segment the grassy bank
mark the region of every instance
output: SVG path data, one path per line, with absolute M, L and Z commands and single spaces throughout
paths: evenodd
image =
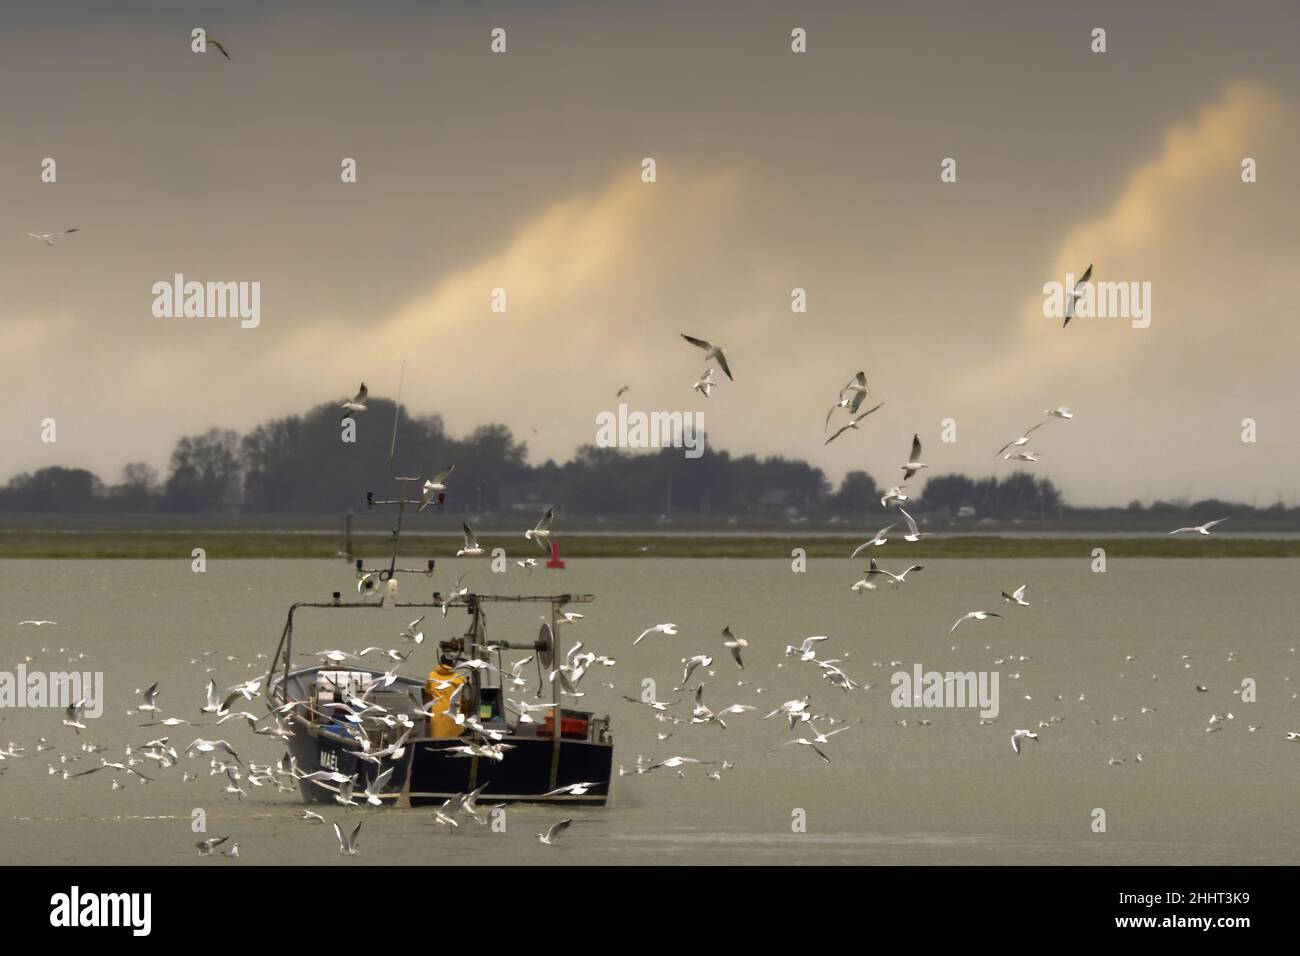
M 193 548 L 204 548 L 208 559 L 273 558 L 339 558 L 337 536 L 287 531 L 263 532 L 200 530 L 177 532 L 135 531 L 9 531 L 0 531 L 0 559 L 189 559 Z M 871 553 L 905 559 L 961 558 L 1088 557 L 1094 547 L 1104 547 L 1108 557 L 1300 557 L 1300 539 L 1127 537 L 1099 537 L 1085 538 L 938 537 L 911 544 L 895 541 Z M 703 535 L 677 538 L 628 535 L 584 535 L 577 533 L 558 538 L 563 558 L 620 557 L 710 557 L 788 559 L 793 548 L 803 548 L 810 558 L 847 557 L 861 539 L 792 533 L 745 537 Z M 452 557 L 461 544 L 460 535 L 404 535 L 402 551 L 408 562 Z M 480 543 L 485 549 L 504 548 L 510 558 L 542 557 L 542 553 L 518 535 L 480 534 Z M 388 553 L 388 535 L 357 535 L 355 551 L 372 563 Z

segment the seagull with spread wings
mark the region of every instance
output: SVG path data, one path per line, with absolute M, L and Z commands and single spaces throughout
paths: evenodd
M 1217 519 L 1198 526 L 1180 528 L 1170 532 L 1169 535 L 1174 535 L 1186 532 L 1195 532 L 1207 536 L 1211 534 L 1210 529 L 1229 518 L 1225 518 Z
M 721 346 L 717 346 L 704 340 L 682 333 L 682 337 L 691 344 L 705 351 L 706 355 L 706 361 L 716 359 L 723 372 L 727 375 L 728 379 L 735 381 L 730 370 Z
M 1072 289 L 1068 292 L 1066 297 L 1063 327 L 1067 326 L 1070 320 L 1074 316 L 1075 302 L 1082 297 L 1086 294 L 1079 290 L 1090 281 L 1093 265 L 1089 264 L 1082 276 L 1077 280 Z
M 48 246 L 54 246 L 56 241 L 66 235 L 80 231 L 78 227 L 71 227 L 62 231 L 55 233 L 38 234 L 29 232 L 27 235 L 42 241 Z
M 920 461 L 922 446 L 919 438 L 919 434 L 914 434 L 914 437 L 909 458 L 906 464 L 899 467 L 904 471 L 903 481 L 907 481 L 918 471 L 928 467 L 928 465 Z
M 556 839 L 572 825 L 573 819 L 564 819 L 548 827 L 547 832 L 537 835 L 541 843 L 550 846 L 554 846 Z
M 1029 440 L 1029 436 L 1032 432 L 1046 424 L 1047 419 L 1044 419 L 1027 430 L 1015 439 L 1007 443 L 1003 446 L 995 453 L 995 457 L 1001 455 L 1013 446 L 1018 447 L 1026 445 Z
M 550 541 L 550 528 L 554 515 L 553 508 L 548 508 L 538 523 L 536 527 L 525 532 L 525 539 L 534 540 L 544 552 L 549 552 L 548 542 Z
M 464 545 L 462 549 L 458 550 L 456 556 L 479 556 L 484 554 L 484 550 L 479 544 L 470 526 L 465 522 L 463 522 Z
M 871 409 L 852 419 L 833 434 L 825 441 L 824 445 L 828 445 L 847 430 L 852 429 L 857 430 L 859 422 L 883 406 L 884 402 L 878 404 Z
M 351 401 L 346 402 L 341 406 L 344 411 L 341 423 L 351 417 L 356 413 L 366 411 L 367 407 L 364 403 L 368 395 L 368 390 L 364 382 L 362 382 L 356 395 Z
M 444 493 L 446 489 L 445 481 L 454 471 L 456 466 L 452 464 L 438 473 L 431 479 L 426 480 L 423 484 L 421 501 L 418 511 L 424 511 L 440 493 Z
M 870 393 L 864 371 L 859 371 L 853 380 L 841 389 L 837 402 L 832 406 L 827 415 L 824 430 L 828 429 L 830 417 L 834 414 L 835 410 L 841 408 L 846 408 L 851 416 L 856 414 L 865 397 Z
M 878 546 L 883 545 L 888 542 L 887 534 L 896 526 L 892 524 L 880 530 L 870 539 L 857 547 L 849 557 L 856 558 L 861 551 L 870 546 Z

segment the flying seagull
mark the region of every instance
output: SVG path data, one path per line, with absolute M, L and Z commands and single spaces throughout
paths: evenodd
M 853 380 L 841 389 L 839 398 L 827 413 L 824 430 L 829 428 L 829 421 L 835 410 L 839 408 L 847 408 L 851 416 L 855 415 L 869 391 L 864 371 L 859 371 Z
M 1039 738 L 1037 734 L 1025 729 L 1016 729 L 1011 737 L 1011 746 L 1018 756 L 1021 752 L 1021 748 L 1020 739 L 1025 738 L 1037 741 Z
M 741 655 L 741 650 L 749 645 L 747 639 L 735 637 L 729 626 L 725 626 L 722 631 L 721 634 L 724 639 L 724 647 L 728 648 L 735 661 L 743 671 L 744 665 Z
M 1089 281 L 1093 267 L 1090 263 L 1082 276 L 1077 280 L 1072 290 L 1067 293 L 1065 307 L 1065 311 L 1063 327 L 1067 326 L 1074 313 L 1075 302 L 1084 295 L 1078 290 Z
M 714 371 L 712 367 L 708 367 L 702 377 L 694 384 L 693 389 L 702 393 L 704 397 L 709 398 L 711 390 L 716 384 L 712 378 Z
M 65 712 L 65 717 L 62 722 L 63 725 L 74 728 L 79 736 L 81 729 L 87 729 L 84 723 L 85 715 L 85 700 L 83 699 L 69 705 Z
M 905 582 L 906 576 L 913 571 L 919 571 L 923 570 L 923 565 L 913 565 L 898 574 L 882 569 L 878 569 L 881 574 L 891 578 L 890 583 L 896 588 Z
M 60 232 L 43 234 L 28 233 L 27 235 L 42 241 L 48 246 L 54 246 L 56 241 L 66 235 L 79 231 L 79 227 L 71 227 Z
M 903 480 L 907 481 L 918 471 L 929 466 L 920 461 L 921 450 L 922 446 L 918 435 L 914 434 L 911 451 L 907 464 L 900 466 L 904 473 Z
M 223 836 L 218 838 L 209 838 L 195 844 L 198 849 L 198 854 L 202 856 L 212 856 L 215 848 L 226 842 L 230 838 L 227 836 Z
M 716 359 L 720 367 L 730 380 L 734 380 L 721 347 L 683 333 L 682 337 L 691 344 L 706 351 L 706 361 Z
M 222 43 L 215 39 L 207 36 L 206 43 L 215 47 L 228 61 L 232 59 L 224 47 Z
M 887 543 L 886 534 L 896 526 L 892 524 L 877 532 L 871 539 L 858 546 L 849 557 L 856 558 L 861 551 L 870 546 L 879 546 Z
M 985 611 L 971 611 L 956 621 L 950 630 L 950 633 L 954 632 L 960 624 L 967 620 L 984 620 L 991 617 L 1001 617 L 1001 615 L 995 612 Z
M 1074 413 L 1067 407 L 1063 406 L 1058 406 L 1057 408 L 1044 410 L 1044 414 L 1054 417 L 1068 420 L 1074 417 Z
M 446 490 L 445 480 L 451 475 L 455 468 L 453 464 L 439 472 L 431 479 L 427 480 L 423 483 L 421 503 L 418 510 L 423 511 L 430 505 L 438 494 Z
M 1009 594 L 1004 591 L 1000 594 L 1006 602 L 1015 604 L 1019 606 L 1030 606 L 1028 602 L 1024 599 L 1027 588 L 1027 585 L 1022 585 Z
M 930 532 L 920 532 L 914 518 L 899 504 L 899 510 L 904 516 L 910 531 L 904 536 L 904 540 L 910 542 L 916 542 L 925 537 L 933 536 Z
M 825 762 L 830 763 L 830 758 L 817 746 L 815 742 L 802 737 L 785 742 L 766 754 L 774 753 L 782 747 L 790 745 L 800 745 L 809 747 L 821 757 Z
M 595 782 L 581 782 L 563 786 L 543 794 L 542 797 L 547 797 L 561 795 L 571 795 L 580 796 L 584 795 L 592 788 L 601 785 Z M 552 704 L 544 706 L 555 706 Z
M 898 504 L 901 508 L 901 502 L 909 500 L 909 496 L 904 493 L 902 488 L 898 486 L 893 486 L 880 498 L 882 507 L 886 506 L 891 502 Z
M 363 823 L 359 822 L 352 832 L 350 836 L 344 833 L 337 822 L 333 822 L 333 827 L 339 843 L 339 850 L 340 854 L 352 856 L 358 854 L 357 845 L 359 832 Z
M 884 572 L 879 568 L 874 558 L 871 558 L 869 569 L 864 573 L 865 577 L 851 586 L 851 590 L 857 593 L 864 591 L 877 589 L 875 579 L 883 575 Z
M 645 630 L 633 642 L 634 646 L 639 643 L 647 636 L 653 633 L 662 633 L 670 636 L 677 634 L 677 626 L 672 623 L 666 623 L 653 626 Z
M 57 624 L 57 622 L 49 620 L 26 620 L 18 622 L 18 626 L 33 625 L 38 627 Z
M 560 835 L 572 825 L 573 819 L 564 819 L 548 827 L 546 832 L 542 834 L 538 834 L 538 838 L 544 845 L 553 846 Z
M 141 712 L 156 712 L 158 709 L 156 705 L 158 690 L 158 683 L 156 682 L 142 693 L 142 703 L 138 705 L 137 710 Z
M 485 552 L 478 542 L 472 530 L 469 525 L 463 521 L 464 544 L 463 548 L 459 550 L 456 555 L 458 557 L 466 555 L 475 556 L 481 555 Z
M 542 550 L 549 553 L 550 549 L 547 544 L 550 539 L 550 528 L 553 518 L 553 508 L 548 508 L 538 523 L 536 527 L 525 532 L 525 539 L 536 541 Z
M 362 382 L 356 395 L 352 400 L 343 404 L 342 407 L 345 413 L 341 421 L 345 421 L 355 413 L 366 411 L 367 407 L 364 403 L 368 395 L 368 390 L 364 382 Z
M 1222 522 L 1228 520 L 1226 517 L 1221 519 L 1217 519 L 1198 526 L 1180 528 L 1168 533 L 1174 535 L 1185 532 L 1196 532 L 1202 535 L 1210 535 L 1210 529 Z
M 1038 453 L 1028 452 L 1018 452 L 1016 453 L 1008 453 L 1002 456 L 1004 460 L 1015 460 L 1020 461 L 1035 462 L 1039 461 L 1041 457 Z
M 631 388 L 629 385 L 624 385 L 619 388 L 616 394 L 616 398 L 620 397 Z
M 1045 420 L 1034 425 L 1014 440 L 1007 443 L 995 453 L 995 457 L 1004 453 L 1008 448 L 1024 446 L 1029 440 L 1028 436 L 1035 430 L 1045 424 Z M 1049 412 L 1046 414 L 1053 414 Z
M 827 439 L 824 445 L 828 445 L 848 429 L 858 429 L 858 423 L 883 406 L 883 401 L 868 411 L 852 419 L 833 434 Z

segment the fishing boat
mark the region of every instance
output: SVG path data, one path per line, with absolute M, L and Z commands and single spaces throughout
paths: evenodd
M 385 567 L 366 567 L 364 559 L 354 559 L 359 599 L 345 601 L 337 591 L 325 602 L 300 601 L 291 606 L 264 685 L 268 708 L 280 712 L 292 733 L 287 746 L 299 772 L 299 788 L 307 802 L 333 802 L 340 793 L 372 792 L 385 804 L 406 807 L 436 804 L 480 788 L 483 800 L 605 805 L 609 797 L 614 744 L 608 716 L 564 706 L 565 695 L 579 699 L 561 668 L 567 660 L 561 641 L 564 608 L 593 601 L 592 594 L 486 595 L 455 587 L 449 595 L 433 590 L 426 599 L 401 600 L 398 576 L 413 575 L 433 578 L 435 560 L 418 569 L 397 567 L 403 516 L 410 505 L 441 512 L 444 496 L 411 498 L 407 487 L 421 478 L 393 476 L 399 487 L 398 498 L 382 502 L 367 492 L 367 507 L 396 507 L 391 558 Z M 320 659 L 306 666 L 295 661 L 295 640 L 301 614 L 357 614 L 369 623 L 376 614 L 405 622 L 407 612 L 423 617 L 432 613 L 466 620 L 464 633 L 438 642 L 437 668 L 426 678 L 388 672 L 350 660 Z M 511 641 L 488 636 L 488 608 L 492 608 L 494 628 L 511 606 L 541 608 L 543 621 L 534 640 Z M 536 687 L 525 686 L 519 670 L 502 660 L 506 651 L 529 651 L 535 660 Z

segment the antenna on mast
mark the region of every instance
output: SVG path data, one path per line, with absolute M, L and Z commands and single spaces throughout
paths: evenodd
M 421 476 L 400 476 L 395 473 L 395 452 L 404 378 L 405 361 L 403 360 L 395 409 L 389 461 L 390 478 L 398 482 L 398 498 L 386 500 L 376 500 L 372 491 L 366 493 L 367 508 L 372 509 L 377 506 L 398 506 L 392 534 L 392 555 L 387 568 L 366 568 L 362 560 L 356 560 L 358 578 L 365 584 L 372 574 L 377 575 L 381 583 L 388 583 L 388 593 L 385 606 L 391 606 L 391 600 L 395 593 L 396 583 L 393 577 L 398 573 L 418 573 L 432 576 L 435 561 L 429 558 L 426 569 L 397 567 L 399 542 L 406 505 L 426 505 L 420 498 L 407 498 L 407 482 L 421 482 Z M 439 499 L 435 503 L 440 509 L 443 502 Z
M 390 456 L 389 461 L 391 478 L 399 478 L 394 472 L 395 449 L 399 419 L 400 419 L 401 399 L 404 383 L 405 360 L 403 359 L 399 376 L 399 387 L 395 405 L 393 426 L 390 447 Z

